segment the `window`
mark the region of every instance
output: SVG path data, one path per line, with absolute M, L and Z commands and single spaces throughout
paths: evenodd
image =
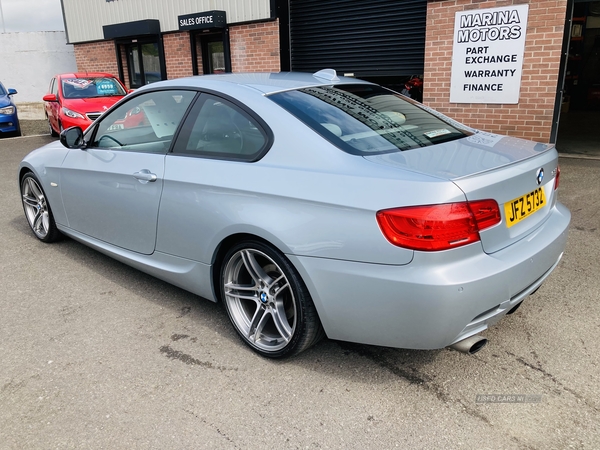
M 61 86 L 64 98 L 91 98 L 117 96 L 124 96 L 127 94 L 119 81 L 111 77 L 81 77 L 77 78 L 63 78 Z
M 49 91 L 51 94 L 58 95 L 57 84 L 57 79 L 55 78 L 54 77 L 51 81 Z
M 108 148 L 129 151 L 152 153 L 166 153 L 170 146 L 173 136 L 196 93 L 192 91 L 158 91 L 146 93 L 136 96 L 102 118 L 95 131 L 92 146 L 98 148 Z
M 313 87 L 278 93 L 268 96 L 274 101 L 338 147 L 349 153 L 359 155 L 369 155 L 403 151 L 432 145 L 464 137 L 471 134 L 456 123 L 438 113 L 431 112 L 400 95 L 379 86 L 364 84 L 355 84 L 330 87 Z
M 232 159 L 253 161 L 259 158 L 265 149 L 268 141 L 267 134 L 259 124 L 247 113 L 233 104 L 223 99 L 207 95 L 196 104 L 191 112 L 181 133 L 180 138 L 174 152 L 198 156 L 205 156 L 223 159 Z

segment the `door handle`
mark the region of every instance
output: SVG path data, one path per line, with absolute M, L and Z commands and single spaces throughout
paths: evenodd
M 142 182 L 155 182 L 157 179 L 157 175 L 153 173 L 152 173 L 147 169 L 143 169 L 139 171 L 134 173 L 133 176 L 137 179 Z

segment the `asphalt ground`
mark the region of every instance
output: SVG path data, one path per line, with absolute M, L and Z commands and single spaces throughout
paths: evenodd
M 49 125 L 47 120 L 22 120 L 20 123 L 23 136 L 33 136 L 49 134 Z
M 17 164 L 28 151 L 52 140 L 48 136 L 0 139 L 0 449 L 285 449 L 290 448 L 375 449 L 536 449 L 600 449 L 600 411 L 599 386 L 600 278 L 598 274 L 600 247 L 600 160 L 561 158 L 562 173 L 559 197 L 572 211 L 573 217 L 565 257 L 550 278 L 517 312 L 483 334 L 491 342 L 473 357 L 447 349 L 432 351 L 411 351 L 374 347 L 326 340 L 295 358 L 279 362 L 261 358 L 246 347 L 235 334 L 222 307 L 139 272 L 68 239 L 49 245 L 39 242 L 28 228 L 20 202 L 16 173 Z M 477 402 L 482 394 L 488 402 Z

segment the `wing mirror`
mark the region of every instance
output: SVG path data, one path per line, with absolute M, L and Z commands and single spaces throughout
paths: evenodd
M 57 102 L 57 98 L 55 94 L 48 94 L 43 97 L 43 101 L 48 102 Z
M 8 95 L 10 96 L 18 93 L 16 89 L 10 88 L 8 90 Z
M 60 135 L 60 141 L 65 148 L 74 149 L 84 149 L 86 146 L 85 142 L 83 138 L 83 130 L 79 127 L 75 126 L 62 131 Z

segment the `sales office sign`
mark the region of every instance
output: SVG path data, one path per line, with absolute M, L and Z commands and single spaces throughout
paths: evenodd
M 517 104 L 519 100 L 529 4 L 456 12 L 455 21 L 451 81 L 450 103 L 459 103 Z
M 206 30 L 216 28 L 225 28 L 227 24 L 225 11 L 207 11 L 209 12 L 204 12 L 178 16 L 179 29 L 180 31 L 189 30 Z

